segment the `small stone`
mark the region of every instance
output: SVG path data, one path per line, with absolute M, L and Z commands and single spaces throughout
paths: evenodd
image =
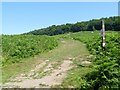
M 25 74 L 21 74 L 21 76 L 25 76 Z
M 67 59 L 72 60 L 74 58 L 69 58 Z
M 49 60 L 46 60 L 47 63 Z
M 92 63 L 88 61 L 84 61 L 80 63 L 82 64 L 80 65 L 87 66 L 88 66 Z

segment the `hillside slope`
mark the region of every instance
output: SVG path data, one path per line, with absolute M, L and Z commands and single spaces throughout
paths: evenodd
M 92 32 L 88 32 L 71 33 L 53 36 L 50 37 L 57 39 L 59 41 L 58 43 L 58 47 L 57 47 L 53 49 L 48 52 L 41 53 L 41 54 L 34 57 L 28 58 L 24 60 L 25 59 L 21 60 L 24 62 L 13 63 L 15 64 L 10 64 L 4 67 L 3 68 L 3 81 L 5 82 L 9 82 L 4 84 L 4 87 L 47 87 L 68 88 L 79 88 L 83 90 L 96 90 L 103 89 L 101 90 L 110 89 L 114 89 L 114 88 L 119 90 L 120 81 L 119 80 L 120 74 L 119 70 L 120 62 L 120 39 L 119 32 L 111 31 L 106 31 L 106 43 L 105 48 L 101 48 L 101 41 L 100 32 L 96 31 Z M 30 82 L 27 86 L 25 86 L 25 83 L 27 83 Z
M 34 30 L 30 32 L 24 34 L 42 35 L 48 35 L 52 36 L 55 35 L 62 34 L 70 32 L 75 32 L 84 31 L 88 31 L 101 30 L 101 25 L 102 27 L 101 22 L 101 20 L 104 20 L 105 22 L 105 29 L 108 30 L 116 31 L 120 31 L 120 17 L 118 16 L 112 16 L 114 17 L 105 18 L 97 19 L 93 19 L 89 21 L 86 21 L 78 22 L 74 24 L 69 23 L 61 25 L 53 25 L 46 28 L 38 29 L 39 30 Z
M 5 75 L 9 73 L 7 72 L 6 72 L 6 70 L 10 72 L 9 74 L 10 76 L 10 73 L 12 77 L 10 78 L 8 83 L 3 84 L 4 87 L 11 87 L 16 88 L 20 87 L 25 88 L 37 88 L 48 87 L 52 87 L 56 85 L 60 85 L 67 76 L 67 72 L 74 67 L 76 67 L 76 65 L 74 63 L 75 60 L 78 59 L 79 59 L 81 63 L 86 60 L 88 61 L 89 59 L 86 57 L 89 56 L 89 53 L 84 44 L 78 41 L 73 40 L 69 39 L 60 38 L 59 46 L 56 48 L 39 56 L 37 56 L 35 60 L 33 57 L 33 60 L 29 61 L 27 61 L 27 65 L 28 64 L 32 62 L 37 62 L 34 66 L 30 64 L 32 66 L 28 66 L 27 67 L 28 68 L 30 68 L 25 74 L 25 72 L 20 74 L 21 73 L 15 69 L 17 68 L 21 68 L 19 70 L 25 69 L 26 67 L 26 66 L 22 66 L 24 65 L 21 63 L 19 63 L 19 67 L 17 67 L 18 65 L 15 65 L 16 68 L 6 68 L 2 69 L 5 70 L 5 72 L 3 74 L 3 79 L 5 79 L 4 76 L 7 76 Z M 12 75 L 13 72 L 15 72 L 20 73 L 18 74 L 16 75 Z M 88 72 L 89 71 L 89 67 L 87 71 L 84 72 Z M 10 71 L 12 70 L 12 74 Z

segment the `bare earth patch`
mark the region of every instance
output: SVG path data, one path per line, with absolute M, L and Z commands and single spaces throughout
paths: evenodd
M 3 87 L 14 88 L 43 88 L 50 87 L 52 86 L 61 84 L 64 78 L 66 78 L 67 74 L 66 76 L 68 70 L 70 70 L 73 66 L 71 65 L 72 61 L 68 60 L 64 60 L 62 64 L 56 69 L 52 69 L 52 70 L 51 74 L 45 76 L 39 79 L 33 79 L 32 77 L 35 73 L 37 71 L 47 63 L 45 62 L 44 62 L 36 66 L 34 70 L 31 70 L 27 75 L 23 74 L 20 75 L 15 78 L 16 79 L 10 80 L 14 82 L 9 82 L 4 84 Z M 46 68 L 42 71 L 45 72 L 47 70 L 51 70 L 50 68 L 52 67 L 51 64 L 48 64 L 47 68 Z

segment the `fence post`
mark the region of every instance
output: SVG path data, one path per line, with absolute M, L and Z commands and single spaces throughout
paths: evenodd
M 102 27 L 101 31 L 102 41 L 102 48 L 106 47 L 105 46 L 105 24 L 103 19 L 102 22 Z

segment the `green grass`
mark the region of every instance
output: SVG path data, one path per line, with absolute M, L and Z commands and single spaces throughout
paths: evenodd
M 68 77 L 64 79 L 61 85 L 57 85 L 53 87 L 56 88 L 56 87 L 59 88 L 79 88 L 82 83 L 84 82 L 84 78 L 86 74 L 90 72 L 93 68 L 92 69 L 92 64 L 88 66 L 82 66 L 81 63 L 82 60 L 89 61 L 93 62 L 92 61 L 92 58 L 87 58 L 86 54 L 85 56 L 83 55 L 79 56 L 81 57 L 76 58 L 73 62 L 73 64 L 75 67 L 68 71 L 67 76 Z
M 0 61 L 0 62 L 2 61 L 2 63 L 0 65 L 2 65 L 2 80 L 3 78 L 2 82 L 6 82 L 10 80 L 9 79 L 10 77 L 14 77 L 17 74 L 24 73 L 30 70 L 35 67 L 35 65 L 42 62 L 41 59 L 41 58 L 40 56 L 38 60 L 39 53 L 40 55 L 53 49 L 58 46 L 57 38 L 56 40 L 54 37 L 44 36 L 25 35 L 3 35 L 2 38 L 2 46 L 0 49 L 1 50 L 2 47 L 2 58 Z M 37 54 L 38 56 L 36 56 Z
M 32 69 L 39 63 L 45 62 L 43 61 L 45 60 L 49 60 L 48 64 L 53 62 L 57 62 L 58 63 L 53 65 L 53 66 L 55 69 L 59 67 L 59 66 L 63 61 L 68 59 L 71 58 L 75 58 L 73 61 L 74 68 L 68 71 L 67 78 L 65 78 L 65 79 L 61 85 L 53 86 L 59 88 L 57 87 L 67 88 L 71 87 L 78 88 L 86 82 L 86 75 L 91 72 L 95 70 L 94 66 L 96 63 L 96 52 L 97 50 L 99 53 L 100 43 L 99 39 L 100 37 L 100 31 L 88 32 L 84 31 L 86 32 L 71 33 L 59 35 L 53 36 L 51 36 L 58 40 L 58 46 L 55 48 L 47 52 L 42 52 L 41 54 L 37 55 L 34 57 L 30 57 L 22 60 L 23 62 L 10 65 L 10 64 L 5 67 L 3 67 L 3 82 L 7 82 L 11 76 L 14 77 L 18 74 L 22 73 L 26 73 Z M 113 49 L 118 47 L 111 48 L 117 44 L 118 42 L 116 38 L 115 40 L 115 35 L 117 35 L 117 32 L 107 31 L 106 33 L 107 39 L 106 41 L 108 45 L 107 44 L 107 49 L 110 51 L 108 52 L 115 51 L 113 52 L 117 54 L 117 52 Z M 93 63 L 89 66 L 82 66 L 81 63 L 82 60 L 89 61 L 90 61 Z M 44 68 L 41 68 L 40 72 L 39 70 L 39 77 L 43 77 L 43 76 L 51 73 L 51 71 L 45 73 L 41 73 Z M 101 57 L 97 57 L 101 62 L 107 58 L 103 58 L 100 56 Z M 112 60 L 113 60 L 119 57 L 115 56 L 114 57 L 110 57 L 111 59 Z M 109 57 L 109 54 L 112 56 L 113 54 L 111 53 L 107 53 Z M 111 42 L 112 40 L 116 42 L 112 44 Z M 88 57 L 92 55 L 90 54 L 93 54 L 93 57 Z M 101 68 L 103 67 L 99 65 L 100 69 Z M 97 68 L 98 72 L 100 71 Z M 97 63 L 101 63 L 99 62 L 97 62 Z M 102 58 L 103 60 L 100 59 Z M 100 52 L 99 54 L 101 54 Z M 109 38 L 110 37 L 112 38 Z M 111 44 L 108 44 L 109 43 Z M 46 65 L 45 66 L 46 68 Z M 109 66 L 108 67 L 109 69 Z
M 11 64 L 8 65 L 3 67 L 2 70 L 3 73 L 2 74 L 3 78 L 2 76 L 3 82 L 8 82 L 11 77 L 13 77 L 14 79 L 15 76 L 20 74 L 21 73 L 26 73 L 32 69 L 37 65 L 39 64 L 37 63 L 41 63 L 45 61 L 43 60 L 49 60 L 49 63 L 56 62 L 58 63 L 52 66 L 55 68 L 57 68 L 63 61 L 68 59 L 70 58 L 74 58 L 80 56 L 82 57 L 80 58 L 83 58 L 90 55 L 89 54 L 89 53 L 84 44 L 78 41 L 72 40 L 68 38 L 65 38 L 67 39 L 57 36 L 54 36 L 54 38 L 56 37 L 56 39 L 59 39 L 59 43 L 58 47 L 54 48 L 54 49 L 47 52 L 42 53 L 33 57 L 28 57 L 30 58 L 23 59 L 21 63 L 17 63 Z M 40 72 L 40 77 L 44 76 L 44 73 L 42 76 Z M 47 72 L 46 74 L 50 73 L 51 72 Z
M 84 77 L 89 71 L 90 73 L 91 68 L 89 67 L 79 67 L 81 66 L 74 68 L 68 72 L 68 76 L 67 77 L 60 86 L 56 86 L 58 87 L 65 88 L 79 88 L 82 83 L 84 79 Z
M 3 55 L 2 64 L 3 66 L 16 63 L 22 62 L 23 59 L 29 57 L 34 56 L 47 51 L 54 49 L 56 46 L 57 48 L 58 42 L 57 44 L 57 39 L 53 38 L 55 37 L 43 36 L 27 35 L 3 35 L 2 38 L 2 57 Z
M 51 50 L 48 52 L 41 53 L 40 55 L 36 55 L 35 57 L 31 57 L 24 59 L 23 59 L 21 63 L 8 64 L 8 65 L 3 67 L 2 70 L 3 82 L 5 82 L 9 81 L 10 76 L 11 77 L 15 77 L 18 74 L 22 73 L 26 73 L 30 70 L 34 68 L 36 64 L 37 65 L 38 63 L 42 63 L 45 60 L 49 60 L 51 62 L 58 62 L 58 64 L 56 64 L 52 67 L 57 68 L 63 61 L 64 60 L 65 60 L 69 58 L 74 58 L 78 57 L 83 59 L 87 59 L 85 58 L 90 55 L 86 47 L 86 45 L 78 41 L 73 40 L 73 37 L 70 36 L 73 34 L 69 33 L 71 34 L 65 34 L 56 36 L 52 36 L 55 38 L 59 40 L 59 42 L 57 43 L 59 43 L 58 47 L 57 47 L 53 50 Z M 41 77 L 45 74 L 41 75 L 40 73 L 40 77 Z
M 58 87 L 70 87 L 68 86 L 78 87 L 82 81 L 84 79 L 82 79 L 86 73 L 90 72 L 91 69 L 92 71 L 92 67 L 82 67 L 80 64 L 81 60 L 87 60 L 92 62 L 92 59 L 90 58 L 86 58 L 91 55 L 86 47 L 88 47 L 85 44 L 78 41 L 77 40 L 79 35 L 80 41 L 81 39 L 84 43 L 85 42 L 93 40 L 95 34 L 95 36 L 98 36 L 99 34 L 99 32 L 93 32 L 95 33 L 87 32 L 80 32 L 78 33 L 72 33 L 60 35 L 52 36 L 54 38 L 58 40 L 58 46 L 52 50 L 48 51 L 49 52 L 44 52 L 40 54 L 33 57 L 28 57 L 30 58 L 23 59 L 21 63 L 17 63 L 10 65 L 10 64 L 5 67 L 4 66 L 2 70 L 3 74 L 3 82 L 8 82 L 11 76 L 14 78 L 17 75 L 21 73 L 26 73 L 32 69 L 39 63 L 45 62 L 43 61 L 45 60 L 49 60 L 48 64 L 53 62 L 57 62 L 58 63 L 52 66 L 55 68 L 57 68 L 63 61 L 68 59 L 71 58 L 75 58 L 74 62 L 73 60 L 73 64 L 75 67 L 71 70 L 69 70 L 67 78 L 64 80 L 62 85 Z M 42 68 L 39 73 L 39 77 L 43 77 L 45 75 L 50 73 L 51 72 L 41 73 L 44 68 Z
M 86 43 L 87 47 L 91 54 L 93 54 L 96 58 L 93 60 L 95 64 L 94 65 L 90 72 L 86 73 L 86 75 L 82 77 L 84 77 L 83 81 L 80 81 L 78 85 L 78 83 L 76 83 L 78 87 L 78 88 L 82 88 L 82 90 L 96 90 L 100 89 L 101 90 L 110 88 L 119 88 L 119 82 L 120 84 L 119 77 L 119 64 L 120 66 L 119 58 L 120 60 L 119 53 L 119 44 L 120 44 L 119 40 L 120 38 L 118 32 L 108 31 L 106 33 L 106 37 L 105 41 L 106 41 L 105 49 L 103 50 L 101 46 L 101 36 L 98 34 L 101 32 L 92 32 L 94 33 L 87 32 L 77 33 L 71 34 L 71 37 L 76 40 Z M 77 76 L 73 77 L 74 78 Z M 77 77 L 79 77 L 80 75 Z M 74 86 L 73 84 L 72 86 Z M 77 82 L 77 79 L 76 80 Z M 72 83 L 72 80 L 71 81 Z M 64 87 L 64 84 L 63 85 Z
M 95 49 L 99 48 L 100 44 L 99 38 L 101 37 L 100 34 L 100 32 L 99 31 L 96 31 L 92 32 L 84 32 L 72 33 L 61 35 L 57 35 L 60 37 L 72 39 L 77 40 L 86 44 L 86 46 L 90 52 L 90 53 L 94 55 L 93 56 L 91 59 L 87 59 L 91 61 L 92 61 L 92 65 L 88 67 L 82 67 L 81 62 L 79 59 L 81 58 L 77 58 L 74 62 L 74 66 L 75 65 L 78 67 L 71 69 L 73 70 L 70 70 L 67 77 L 63 82 L 61 85 L 55 86 L 56 87 L 68 88 L 69 87 L 80 88 L 82 84 L 83 85 L 86 84 L 86 79 L 84 78 L 87 78 L 86 75 L 91 72 L 93 71 L 94 73 L 95 68 L 92 66 L 94 66 L 96 62 L 95 61 L 96 54 L 94 46 L 95 47 L 97 48 Z M 107 36 L 106 34 L 107 40 L 110 37 L 114 37 L 114 35 L 118 35 L 117 33 L 119 32 L 107 31 L 106 32 Z M 83 51 L 81 51 L 79 51 L 83 53 L 84 51 L 86 49 L 83 49 Z M 112 41 L 106 41 L 108 43 Z M 86 59 L 86 57 L 83 57 L 83 59 Z M 82 50 L 82 47 L 81 49 L 79 50 Z M 98 50 L 100 53 L 99 49 Z M 111 48 L 110 50 L 112 50 Z M 83 56 L 85 55 L 81 55 Z M 112 46 L 112 43 L 111 44 Z
M 21 73 L 26 73 L 35 67 L 35 65 L 42 62 L 39 58 L 38 60 L 38 56 L 37 58 L 35 57 L 29 57 L 31 58 L 23 59 L 25 60 L 21 63 L 17 63 L 10 65 L 8 65 L 4 67 L 2 67 L 2 82 L 5 83 L 3 82 L 8 82 L 11 77 L 13 77 L 14 79 L 15 76 L 20 74 Z

